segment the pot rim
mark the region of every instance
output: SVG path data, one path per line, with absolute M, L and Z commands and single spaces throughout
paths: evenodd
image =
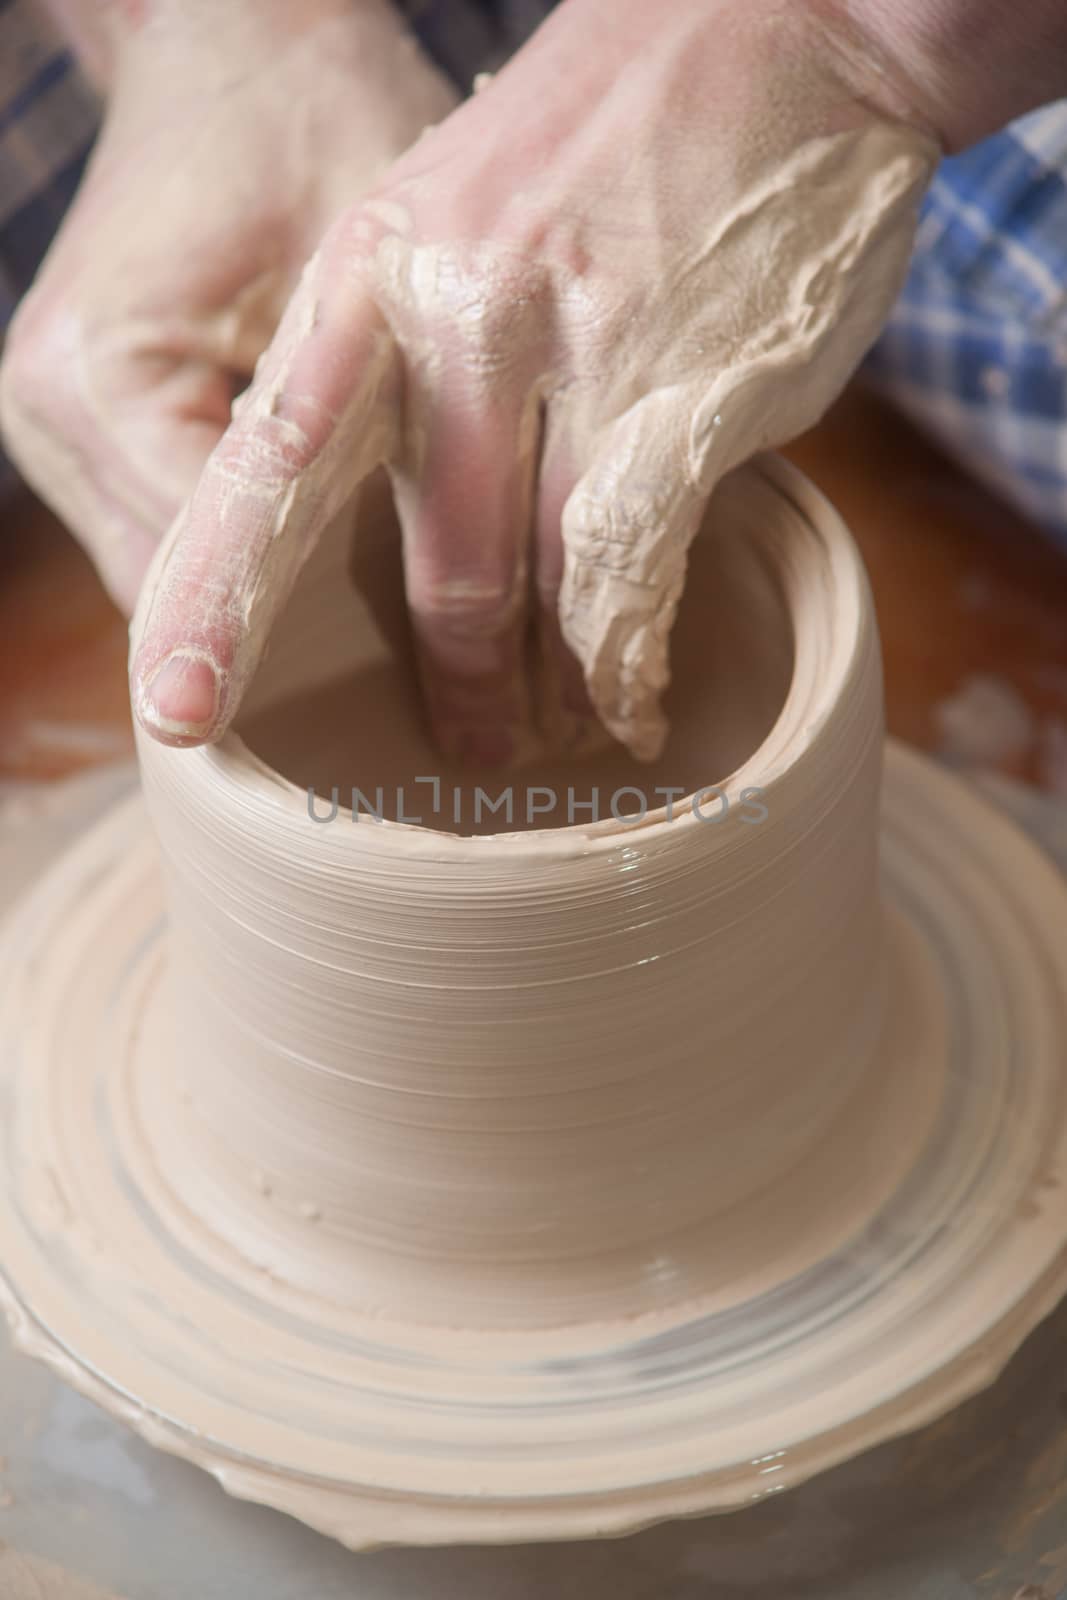
M 842 708 L 872 646 L 873 610 L 865 566 L 844 519 L 817 487 L 797 468 L 777 454 L 763 453 L 734 471 L 759 476 L 804 520 L 813 536 L 800 581 L 782 585 L 793 628 L 794 662 L 789 687 L 772 727 L 740 766 L 717 780 L 716 788 L 738 794 L 749 786 L 772 798 L 821 739 Z M 385 818 L 363 829 L 329 829 L 334 845 L 342 835 L 355 858 L 397 853 L 409 857 L 434 857 L 455 865 L 526 855 L 545 861 L 614 852 L 632 842 L 647 847 L 684 843 L 698 827 L 704 837 L 718 832 L 696 813 L 692 801 L 713 786 L 706 785 L 680 800 L 647 811 L 641 819 L 610 817 L 547 828 L 471 836 Z M 175 751 L 153 744 L 150 758 L 172 763 L 171 779 L 179 777 L 178 763 L 188 763 L 185 789 L 196 766 L 208 770 L 211 786 L 275 825 L 308 827 L 307 792 L 254 753 L 232 729 L 216 745 Z M 822 652 L 821 669 L 804 682 L 803 657 Z M 811 594 L 815 603 L 807 610 L 796 603 L 797 592 Z M 352 820 L 351 808 L 338 804 L 335 821 Z M 139 737 L 142 761 L 150 741 Z

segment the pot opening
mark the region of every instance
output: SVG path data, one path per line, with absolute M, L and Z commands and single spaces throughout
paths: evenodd
M 747 530 L 713 509 L 691 550 L 687 585 L 672 636 L 672 682 L 664 700 L 671 731 L 661 758 L 640 763 L 596 728 L 574 752 L 531 737 L 532 750 L 506 769 L 445 757 L 434 745 L 426 721 L 405 603 L 399 531 L 380 489 L 364 501 L 354 534 L 350 523 L 333 528 L 303 573 L 236 728 L 250 751 L 303 791 L 322 818 L 352 810 L 369 823 L 377 816 L 466 836 L 586 825 L 613 817 L 636 819 L 669 803 L 680 809 L 688 796 L 721 784 L 757 751 L 781 713 L 794 671 L 794 639 L 788 603 L 768 553 Z M 702 802 L 703 813 L 714 818 L 728 801 L 709 793 Z

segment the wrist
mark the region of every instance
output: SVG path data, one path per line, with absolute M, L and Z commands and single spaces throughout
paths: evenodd
M 765 155 L 776 140 L 783 148 L 805 136 L 831 135 L 864 125 L 873 117 L 908 130 L 934 146 L 946 143 L 937 124 L 905 72 L 869 33 L 865 34 L 851 17 L 852 0 L 681 0 L 674 0 L 665 13 L 661 0 L 565 0 L 524 49 L 528 52 L 554 30 L 586 28 L 585 38 L 570 41 L 569 55 L 590 78 L 587 94 L 606 93 L 635 60 L 664 60 L 673 52 L 679 64 L 662 72 L 703 79 L 703 95 L 695 94 L 686 115 L 704 117 L 712 134 L 724 124 L 759 130 L 759 138 L 738 141 L 738 154 Z
M 950 152 L 976 142 L 1015 118 L 1067 92 L 1067 15 L 1062 0 L 808 0 L 812 11 L 847 50 L 869 54 L 887 84 L 910 105 L 914 119 L 933 131 Z

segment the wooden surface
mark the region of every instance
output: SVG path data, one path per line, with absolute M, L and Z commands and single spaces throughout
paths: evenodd
M 25 493 L 0 508 L 0 778 L 51 779 L 132 752 L 126 672 L 126 624 L 105 594 L 89 562 L 77 544 L 44 508 Z
M 986 680 L 1027 725 L 995 763 L 1046 788 L 1067 790 L 1067 556 L 935 452 L 908 425 L 869 396 L 851 391 L 822 425 L 788 452 L 838 506 L 860 543 L 870 571 L 883 638 L 890 731 L 928 750 L 944 744 L 944 704 Z M 0 778 L 48 779 L 130 752 L 125 670 L 126 629 L 77 545 L 27 494 L 0 512 Z
M 1014 758 L 991 763 L 1043 787 L 1067 794 L 1067 553 L 942 456 L 899 416 L 868 395 L 849 393 L 820 427 L 786 452 L 831 498 L 853 530 L 870 572 L 883 643 L 888 723 L 892 733 L 928 751 L 944 747 L 940 715 L 947 700 L 981 679 L 991 679 L 1033 715 L 1030 745 Z

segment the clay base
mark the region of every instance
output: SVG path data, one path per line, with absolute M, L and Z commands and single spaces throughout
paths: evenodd
M 671 1515 L 740 1507 L 941 1413 L 990 1381 L 1067 1287 L 1067 1103 L 1063 1038 L 1067 1037 L 1067 956 L 1048 933 L 1067 924 L 1067 889 L 1047 861 L 980 800 L 917 756 L 890 749 L 885 788 L 884 867 L 890 910 L 890 1026 L 868 1094 L 870 1142 L 824 1163 L 826 1200 L 803 1273 L 775 1282 L 774 1259 L 793 1259 L 787 1191 L 766 1197 L 766 1252 L 744 1295 L 664 1303 L 630 1320 L 491 1334 L 393 1324 L 304 1299 L 224 1251 L 160 1185 L 136 1110 L 145 1092 L 174 1080 L 153 1028 L 152 996 L 165 953 L 160 890 L 140 801 L 123 805 L 48 876 L 11 919 L 0 955 L 6 1025 L 0 1091 L 4 1149 L 0 1236 L 6 1309 L 21 1345 L 157 1444 L 207 1467 L 233 1493 L 282 1508 L 348 1544 L 496 1541 L 619 1533 Z

